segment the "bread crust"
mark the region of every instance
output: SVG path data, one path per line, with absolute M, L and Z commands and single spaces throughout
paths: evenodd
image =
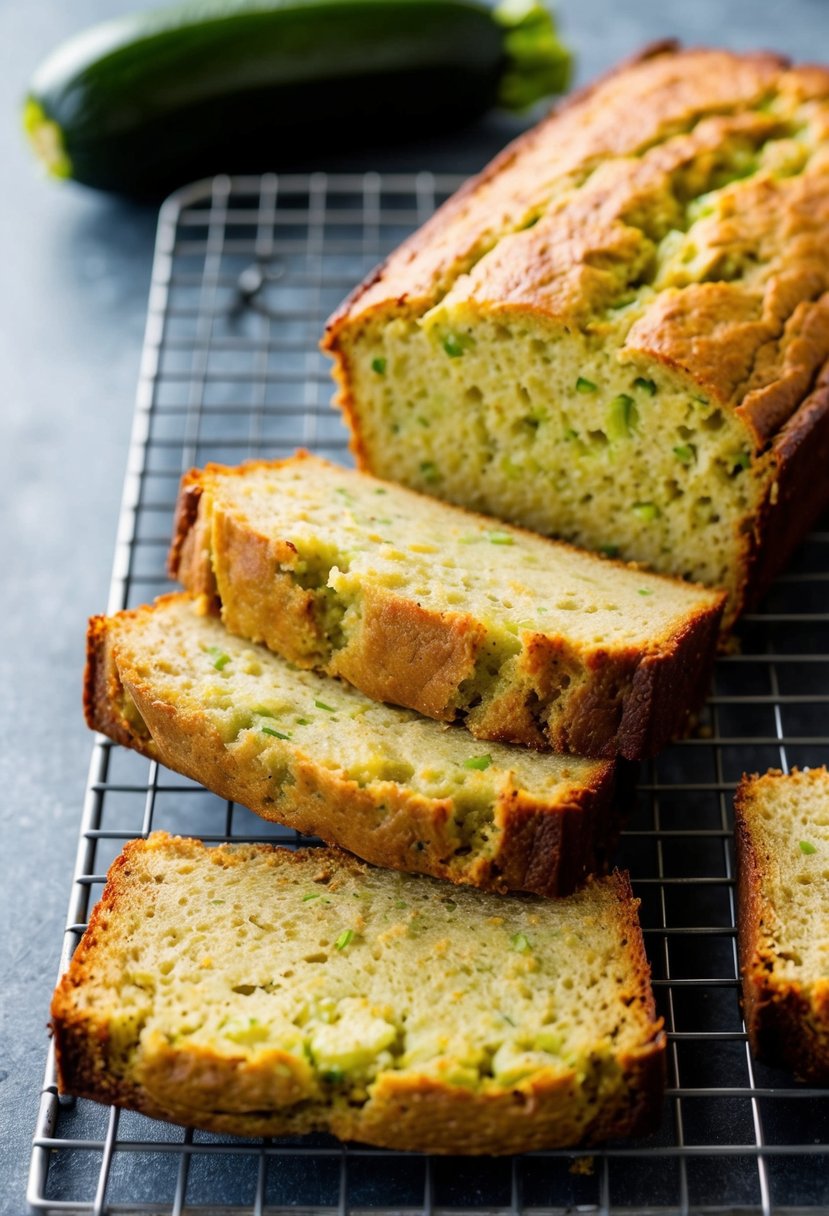
M 647 1134 L 658 1118 L 665 1079 L 665 1034 L 656 1014 L 641 932 L 627 876 L 617 872 L 604 881 L 612 883 L 633 978 L 631 991 L 619 993 L 619 1000 L 639 1006 L 647 1031 L 637 1049 L 620 1054 L 612 1097 L 598 1087 L 599 1075 L 582 1077 L 544 1070 L 505 1089 L 494 1085 L 473 1091 L 418 1073 L 381 1072 L 361 1107 L 321 1095 L 297 1058 L 275 1049 L 253 1062 L 193 1045 L 182 1048 L 152 1043 L 152 1066 L 133 1063 L 119 1055 L 103 1011 L 80 1007 L 74 998 L 94 974 L 101 937 L 129 899 L 130 859 L 143 848 L 179 847 L 185 856 L 205 846 L 155 833 L 148 841 L 132 841 L 111 867 L 104 892 L 82 940 L 52 999 L 51 1016 L 60 1091 L 139 1111 L 150 1116 L 211 1131 L 246 1136 L 277 1136 L 329 1131 L 342 1140 L 354 1140 L 402 1151 L 501 1155 L 546 1148 L 595 1144 L 610 1137 Z M 239 865 L 253 854 L 270 854 L 274 865 L 303 864 L 309 854 L 261 845 L 239 850 Z M 361 863 L 335 851 L 312 850 L 321 863 L 361 869 Z
M 745 575 L 737 612 L 746 611 L 755 605 L 790 558 L 810 528 L 826 508 L 829 482 L 825 472 L 829 466 L 829 360 L 823 366 L 814 388 L 783 426 L 772 444 L 770 455 L 771 471 L 762 503 L 756 517 L 745 521 L 746 548 Z
M 86 661 L 83 684 L 83 705 L 86 722 L 90 729 L 101 733 L 124 746 L 136 748 L 140 734 L 126 720 L 123 711 L 117 708 L 122 700 L 122 686 L 112 646 L 111 618 L 101 614 L 90 618 L 87 631 L 86 648 Z M 151 746 L 148 739 L 143 739 L 142 750 Z M 148 750 L 144 752 L 154 759 L 155 755 Z
M 192 477 L 192 473 L 185 473 L 182 478 L 176 503 L 171 547 L 168 553 L 167 566 L 171 577 L 176 577 L 178 570 L 186 571 L 189 585 L 193 586 L 195 594 L 204 594 L 210 597 L 215 596 L 215 580 L 209 558 L 209 538 L 198 524 L 200 499 L 202 495 L 202 488 L 198 480 Z
M 466 262 L 487 248 L 485 236 L 508 208 L 530 213 L 552 173 L 576 172 L 606 156 L 650 146 L 664 129 L 680 129 L 701 110 L 716 111 L 716 98 L 725 106 L 730 95 L 756 97 L 791 61 L 768 51 L 742 55 L 702 48 L 683 51 L 676 39 L 653 42 L 553 108 L 544 119 L 511 142 L 483 170 L 468 181 L 349 294 L 327 323 L 321 349 L 338 354 L 342 332 L 358 318 L 364 321 L 374 310 L 391 306 L 402 314 L 424 305 L 429 308 L 443 293 L 442 271 Z M 689 63 L 696 57 L 703 67 L 695 73 Z
M 296 664 L 346 679 L 373 699 L 404 705 L 437 720 L 450 721 L 464 716 L 458 702 L 463 684 L 474 677 L 486 635 L 483 625 L 469 612 L 444 613 L 393 592 L 366 584 L 361 589 L 359 619 L 345 645 L 332 649 L 317 619 L 313 592 L 298 585 L 291 570 L 298 553 L 290 541 L 264 535 L 248 522 L 223 509 L 210 487 L 213 476 L 241 478 L 258 470 L 276 471 L 295 462 L 330 467 L 329 463 L 302 451 L 286 461 L 250 461 L 233 468 L 214 464 L 185 474 L 168 572 L 196 594 L 207 586 L 206 566 L 213 567 L 212 599 L 220 604 L 223 622 L 230 632 L 267 646 Z M 689 714 L 701 705 L 710 679 L 725 595 L 700 591 L 708 603 L 698 605 L 675 632 L 653 637 L 646 651 L 629 645 L 583 647 L 564 636 L 541 632 L 527 637 L 513 678 L 480 708 L 465 715 L 466 726 L 478 738 L 597 757 L 637 760 L 653 755 L 684 727 Z M 452 513 L 462 511 L 472 526 L 492 522 L 476 513 L 452 506 Z M 601 567 L 611 574 L 623 564 L 609 562 Z M 577 551 L 557 541 L 559 549 Z
M 300 749 L 295 749 L 286 770 L 273 771 L 258 761 L 254 746 L 228 748 L 206 715 L 169 702 L 148 676 L 140 674 L 119 647 L 119 639 L 140 628 L 143 619 L 157 609 L 147 606 L 110 617 L 94 617 L 90 623 L 85 708 L 89 725 L 119 742 L 199 782 L 222 797 L 242 803 L 257 814 L 349 850 L 376 865 L 438 877 L 491 890 L 521 890 L 551 896 L 574 891 L 587 874 L 604 868 L 620 824 L 614 797 L 614 764 L 597 762 L 594 779 L 574 782 L 554 806 L 536 800 L 514 782 L 499 793 L 493 816 L 498 842 L 490 856 L 458 853 L 462 842 L 453 826 L 451 799 L 432 799 L 396 782 L 375 783 L 374 790 L 318 763 Z M 191 602 L 186 595 L 169 595 L 157 601 L 157 608 L 172 602 Z M 130 719 L 123 711 L 125 696 L 137 712 Z
M 779 918 L 769 893 L 769 869 L 775 860 L 760 849 L 751 829 L 750 810 L 753 800 L 761 795 L 764 783 L 787 780 L 781 770 L 769 770 L 762 778 L 757 774 L 743 777 L 734 796 L 738 902 L 737 923 L 742 1005 L 749 1042 L 755 1057 L 771 1065 L 788 1068 L 800 1079 L 819 1085 L 829 1084 L 829 975 L 806 986 L 777 973 L 779 954 L 772 935 L 772 928 Z M 799 770 L 793 769 L 789 777 L 797 778 Z M 825 769 L 811 771 L 828 776 Z

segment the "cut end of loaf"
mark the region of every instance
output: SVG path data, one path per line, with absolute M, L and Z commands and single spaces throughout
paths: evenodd
M 442 305 L 440 319 L 378 321 L 363 328 L 346 349 L 348 399 L 361 465 L 380 477 L 397 479 L 416 489 L 625 560 L 633 560 L 692 581 L 728 588 L 733 604 L 740 591 L 733 573 L 748 563 L 752 542 L 749 521 L 762 509 L 769 459 L 756 454 L 752 438 L 728 406 L 672 370 L 636 356 L 620 364 L 610 343 L 604 346 L 530 314 L 496 314 Z
M 454 197 L 356 292 L 332 320 L 324 346 L 336 358 L 340 395 L 360 466 L 434 495 L 676 575 L 728 589 L 725 628 L 755 598 L 829 495 L 810 455 L 808 434 L 789 463 L 783 456 L 786 426 L 794 427 L 829 355 L 827 160 L 827 70 L 768 56 L 700 49 L 664 54 L 623 66 L 528 133 Z M 797 526 L 771 525 L 784 482 L 791 486 Z

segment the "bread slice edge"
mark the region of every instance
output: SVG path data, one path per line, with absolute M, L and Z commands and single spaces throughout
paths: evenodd
M 754 802 L 765 784 L 799 777 L 801 771 L 794 767 L 788 774 L 772 769 L 764 774 L 744 775 L 737 788 L 734 801 L 738 907 L 737 914 L 738 953 L 741 981 L 741 1002 L 750 1046 L 757 1059 L 776 1067 L 788 1068 L 800 1079 L 818 1084 L 829 1084 L 829 976 L 812 991 L 775 973 L 776 948 L 765 926 L 774 922 L 777 914 L 768 889 L 768 869 L 770 862 L 752 831 L 751 819 Z

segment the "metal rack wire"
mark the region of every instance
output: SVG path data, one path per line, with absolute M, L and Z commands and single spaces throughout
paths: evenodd
M 60 1101 L 50 1052 L 34 1138 L 28 1201 L 37 1212 L 217 1213 L 484 1212 L 522 1216 L 538 1212 L 799 1212 L 829 1209 L 829 1092 L 807 1088 L 751 1060 L 738 1005 L 730 806 L 733 789 L 742 771 L 823 763 L 829 754 L 825 715 L 829 694 L 829 530 L 814 532 L 758 612 L 741 622 L 741 651 L 719 661 L 715 687 L 698 735 L 670 748 L 646 768 L 619 857 L 634 879 L 659 1004 L 669 1032 L 669 1083 L 661 1129 L 651 1137 L 585 1153 L 545 1152 L 512 1159 L 446 1160 L 340 1145 L 325 1137 L 280 1141 L 241 1140 L 186 1130 L 84 1101 Z M 425 173 L 409 175 L 219 177 L 178 192 L 161 211 L 137 401 L 108 611 L 144 602 L 166 588 L 163 566 L 178 478 L 183 469 L 206 460 L 285 455 L 302 445 L 335 459 L 348 460 L 345 431 L 329 404 L 330 372 L 315 346 L 325 318 L 350 287 L 456 188 L 457 180 Z M 65 967 L 100 891 L 108 865 L 127 839 L 161 828 L 214 840 L 294 840 L 296 836 L 208 793 L 192 783 L 98 737 L 92 754 L 63 954 Z

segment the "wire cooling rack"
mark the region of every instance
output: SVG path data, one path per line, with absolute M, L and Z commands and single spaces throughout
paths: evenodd
M 618 859 L 634 877 L 658 1003 L 669 1034 L 668 1087 L 660 1130 L 650 1138 L 583 1153 L 542 1152 L 511 1159 L 441 1159 L 340 1145 L 330 1139 L 242 1140 L 183 1129 L 128 1112 L 58 1098 L 50 1052 L 35 1134 L 28 1197 L 34 1211 L 106 1213 L 349 1213 L 360 1211 L 431 1213 L 796 1212 L 829 1210 L 829 1091 L 809 1089 L 751 1059 L 738 1006 L 731 812 L 732 791 L 743 770 L 821 764 L 829 755 L 825 717 L 829 694 L 829 530 L 814 531 L 758 611 L 740 623 L 741 651 L 719 661 L 714 690 L 697 736 L 672 746 L 646 767 Z M 330 399 L 330 373 L 316 346 L 325 318 L 350 287 L 457 187 L 457 180 L 424 173 L 413 176 L 303 176 L 212 179 L 178 192 L 161 209 L 136 410 L 108 611 L 144 602 L 165 589 L 164 562 L 179 474 L 194 463 L 287 455 L 300 445 L 347 462 L 346 434 Z M 296 840 L 296 836 L 99 737 L 93 748 L 63 955 L 65 966 L 101 889 L 107 867 L 127 839 L 160 828 L 217 841 Z

